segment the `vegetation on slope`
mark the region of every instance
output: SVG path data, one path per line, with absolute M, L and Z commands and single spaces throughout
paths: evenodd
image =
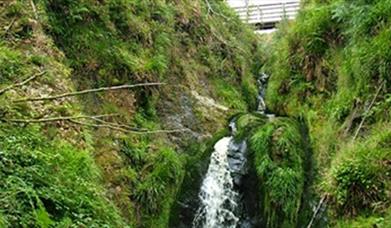
M 64 227 L 84 225 L 90 227 L 119 226 L 125 226 L 124 220 L 120 216 L 116 208 L 106 198 L 99 179 L 99 172 L 88 151 L 79 150 L 65 141 L 57 140 L 50 141 L 40 133 L 40 127 L 23 127 L 25 128 L 0 129 L 0 152 L 1 156 L 0 163 L 1 168 L 0 175 L 0 194 L 1 210 L 4 221 L 4 226 L 16 227 L 20 226 L 29 227 Z
M 277 114 L 303 118 L 307 121 L 318 175 L 316 189 L 319 195 L 327 195 L 330 215 L 333 221 L 347 217 L 361 221 L 367 216 L 373 216 L 380 218 L 389 214 L 390 198 L 390 149 L 389 138 L 391 109 L 390 94 L 391 83 L 389 69 L 391 65 L 390 44 L 390 23 L 391 10 L 389 2 L 384 0 L 372 1 L 363 1 L 332 0 L 328 1 L 307 1 L 295 22 L 283 24 L 274 38 L 265 70 L 271 75 L 267 92 L 268 107 Z M 360 228 L 360 222 L 351 222 Z M 368 221 L 377 220 L 370 217 Z M 381 225 L 382 221 L 375 224 Z
M 308 196 L 304 198 L 303 192 L 305 189 L 305 177 L 304 173 L 306 156 L 303 138 L 299 124 L 295 121 L 286 117 L 273 118 L 269 120 L 260 115 L 245 114 L 239 117 L 237 122 L 239 131 L 238 138 L 244 138 L 249 141 L 249 147 L 259 182 L 260 189 L 255 190 L 260 196 L 260 206 L 262 213 L 263 225 L 266 227 L 299 227 L 299 212 L 303 213 L 302 208 L 302 202 L 308 200 Z
M 194 154 L 185 155 L 187 146 L 209 137 L 224 125 L 227 116 L 255 106 L 257 90 L 253 75 L 259 70 L 258 41 L 252 31 L 245 27 L 223 1 L 210 1 L 209 7 L 204 1 L 124 0 L 95 1 L 89 0 L 7 0 L 0 3 L 0 27 L 5 29 L 0 32 L 0 89 L 24 80 L 40 72 L 45 73 L 27 84 L 0 94 L 0 124 L 2 141 L 0 145 L 0 151 L 2 155 L 0 176 L 1 194 L 7 195 L 0 209 L 0 224 L 11 227 L 20 226 L 54 226 L 167 227 L 169 215 L 184 176 L 188 174 L 185 168 L 201 161 L 193 158 Z M 80 97 L 74 97 L 41 102 L 17 103 L 12 101 L 19 98 L 52 95 L 76 90 L 145 82 L 165 82 L 167 86 L 137 88 L 133 90 L 110 91 L 103 93 L 93 93 Z M 100 122 L 90 120 L 80 123 L 69 121 L 52 121 L 36 124 L 26 120 L 63 116 L 97 115 L 111 113 L 117 115 L 106 117 L 103 121 L 141 131 L 132 133 L 112 130 L 102 127 L 96 127 Z M 186 129 L 188 133 L 164 134 L 144 134 L 142 132 L 174 128 Z M 210 99 L 228 110 L 215 110 L 202 100 Z M 5 168 L 11 164 L 17 164 L 17 171 L 10 171 Z M 12 119 L 23 119 L 26 123 L 14 123 Z

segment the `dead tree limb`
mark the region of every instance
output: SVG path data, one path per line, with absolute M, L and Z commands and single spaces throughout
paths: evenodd
M 80 91 L 72 92 L 51 96 L 47 96 L 30 98 L 24 98 L 12 101 L 16 103 L 23 102 L 46 101 L 54 100 L 63 98 L 68 97 L 83 95 L 91 93 L 96 93 L 106 91 L 121 90 L 147 86 L 155 86 L 164 85 L 167 83 L 154 82 L 152 83 L 143 83 L 127 85 L 114 86 L 110 87 L 102 87 L 94 89 L 89 89 Z
M 52 122 L 67 121 L 75 124 L 101 128 L 106 128 L 114 130 L 119 131 L 136 134 L 155 134 L 166 133 L 166 134 L 183 132 L 190 131 L 189 129 L 180 129 L 158 130 L 151 130 L 139 128 L 129 127 L 125 125 L 121 124 L 114 123 L 101 120 L 100 118 L 116 116 L 119 114 L 102 114 L 104 115 L 86 116 L 67 116 L 55 117 L 35 119 L 0 119 L 0 120 L 4 122 L 21 123 L 29 124 L 34 123 L 45 123 Z M 80 119 L 90 119 L 101 123 L 102 124 L 97 124 L 86 122 L 76 121 Z
M 36 7 L 33 0 L 30 0 L 30 4 L 32 8 L 34 15 L 35 19 L 38 20 L 39 19 Z
M 121 127 L 119 127 L 119 125 L 115 123 L 106 122 L 105 124 L 97 124 L 85 122 L 82 122 L 71 119 L 70 122 L 75 124 L 93 127 L 100 128 L 106 128 L 127 133 L 138 134 L 155 134 L 166 133 L 164 134 L 177 133 L 182 132 L 189 131 L 189 129 L 180 129 L 162 130 L 153 130 L 141 129 L 133 128 L 132 130 Z
M 44 71 L 39 73 L 38 73 L 23 81 L 22 82 L 13 84 L 6 87 L 0 90 L 0 95 L 4 94 L 6 92 L 15 88 L 20 87 L 27 84 L 31 81 L 40 76 L 44 75 L 46 72 Z
M 208 13 L 209 15 L 211 11 L 212 13 L 218 15 L 222 17 L 228 21 L 230 20 L 229 18 L 224 15 L 220 13 L 217 13 L 213 8 L 208 0 L 205 0 L 208 10 Z
M 120 124 L 112 122 L 105 121 L 101 119 L 93 117 L 91 117 L 91 119 L 102 124 L 107 124 L 117 127 L 125 129 L 132 131 L 148 131 L 148 129 L 142 128 L 138 128 L 129 126 L 124 124 Z
M 41 123 L 50 122 L 67 121 L 77 119 L 82 119 L 99 118 L 116 116 L 119 114 L 102 114 L 104 115 L 88 116 L 83 115 L 77 116 L 66 116 L 54 117 L 35 119 L 3 119 L 1 120 L 5 122 L 22 123 L 28 123 L 26 124 L 33 123 Z
M 320 200 L 318 204 L 310 221 L 307 227 L 307 228 L 311 228 L 312 227 L 315 220 L 319 212 L 323 205 L 323 204 L 327 202 L 328 194 L 325 194 Z
M 354 142 L 358 135 L 369 113 L 369 112 L 372 108 L 379 94 L 385 83 L 385 81 L 383 80 L 378 89 L 370 104 L 366 110 L 363 115 L 363 117 L 353 137 L 352 142 Z
M 16 17 L 14 17 L 11 21 L 9 25 L 7 27 L 4 32 L 5 35 L 7 35 L 9 31 L 13 26 L 16 20 Z

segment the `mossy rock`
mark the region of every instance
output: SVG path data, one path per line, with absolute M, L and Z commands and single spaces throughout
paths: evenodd
M 261 205 L 263 218 L 265 218 L 267 227 L 293 227 L 297 225 L 298 213 L 300 209 L 305 180 L 303 163 L 304 157 L 304 150 L 302 137 L 298 123 L 294 120 L 287 118 L 275 118 L 257 128 L 250 136 L 250 148 L 254 161 L 256 172 L 260 183 Z

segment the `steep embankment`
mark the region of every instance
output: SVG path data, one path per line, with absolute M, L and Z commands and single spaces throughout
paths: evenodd
M 103 1 L 81 0 L 44 0 L 40 1 L 24 0 L 7 0 L 0 3 L 0 89 L 15 86 L 0 95 L 0 226 L 11 227 L 58 226 L 119 227 L 131 226 L 148 227 L 166 227 L 173 202 L 184 177 L 188 177 L 185 167 L 197 163 L 205 150 L 204 145 L 213 134 L 224 126 L 229 115 L 255 107 L 257 89 L 252 75 L 259 70 L 259 61 L 257 40 L 253 33 L 244 26 L 225 5 L 224 1 L 211 1 L 209 6 L 203 1 L 153 1 L 113 0 Z M 15 102 L 19 99 L 56 95 L 77 90 L 148 82 L 163 82 L 167 85 L 138 87 L 128 90 L 106 91 L 43 101 L 25 102 Z M 186 131 L 167 134 L 161 130 L 177 129 Z M 49 119 L 53 117 L 72 117 L 71 120 Z M 26 83 L 16 84 L 34 75 L 38 75 Z M 90 118 L 102 114 L 114 114 L 106 117 Z
M 371 227 L 377 225 L 381 227 L 389 227 L 391 222 L 390 204 L 391 194 L 391 102 L 390 98 L 391 90 L 390 70 L 391 64 L 391 32 L 390 28 L 391 6 L 387 0 L 369 1 L 308 1 L 294 23 L 282 25 L 280 31 L 275 35 L 265 70 L 271 75 L 266 98 L 268 107 L 275 113 L 303 119 L 308 126 L 317 177 L 313 189 L 320 197 L 327 196 L 328 213 L 331 219 L 331 224 L 341 227 Z

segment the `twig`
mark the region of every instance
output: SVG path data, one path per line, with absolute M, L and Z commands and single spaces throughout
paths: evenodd
M 30 4 L 32 8 L 34 15 L 35 19 L 38 20 L 39 19 L 36 7 L 33 1 L 34 0 L 30 0 Z
M 365 121 L 369 112 L 374 104 L 381 90 L 385 83 L 385 81 L 383 80 L 376 93 L 370 104 L 365 112 L 363 117 L 358 127 L 352 140 L 352 142 L 354 142 L 358 135 L 361 129 L 362 128 Z
M 5 122 L 22 123 L 28 123 L 26 124 L 35 123 L 57 122 L 60 121 L 68 121 L 72 123 L 94 127 L 107 128 L 114 130 L 130 133 L 141 134 L 148 134 L 171 133 L 175 133 L 189 131 L 191 130 L 187 129 L 180 129 L 158 130 L 153 130 L 134 128 L 119 124 L 100 120 L 100 118 L 107 117 L 117 116 L 119 114 L 101 114 L 103 115 L 87 116 L 66 116 L 46 118 L 34 119 L 0 119 L 0 120 Z M 104 124 L 96 124 L 85 122 L 75 121 L 78 119 L 90 119 Z
M 0 90 L 0 95 L 4 94 L 6 92 L 15 88 L 20 87 L 27 84 L 28 83 L 36 78 L 45 74 L 46 72 L 44 71 L 39 73 L 38 73 L 27 79 L 19 83 L 16 83 L 4 88 Z
M 76 121 L 72 119 L 68 121 L 76 124 L 88 126 L 93 127 L 102 128 L 106 128 L 110 129 L 124 132 L 128 133 L 139 134 L 152 134 L 167 133 L 167 134 L 171 133 L 175 133 L 189 131 L 189 129 L 182 129 L 162 130 L 150 130 L 133 128 L 132 130 L 126 129 L 118 126 L 120 125 L 117 125 L 119 124 L 106 122 L 106 124 L 96 124 L 84 122 Z
M 16 18 L 15 16 L 5 30 L 4 34 L 7 35 L 7 34 L 14 24 L 16 20 Z
M 218 15 L 222 17 L 228 21 L 230 20 L 229 18 L 224 15 L 220 13 L 217 13 L 212 7 L 209 1 L 207 0 L 204 1 L 206 2 L 208 9 L 208 13 L 209 15 L 211 11 L 212 13 Z
M 311 228 L 319 212 L 323 205 L 327 200 L 328 195 L 326 193 L 321 199 L 318 204 L 310 221 L 307 227 L 307 228 Z
M 83 91 L 70 92 L 58 95 L 30 98 L 24 98 L 12 101 L 17 103 L 20 102 L 24 102 L 41 101 L 45 101 L 54 100 L 67 97 L 76 96 L 92 93 L 94 93 L 113 90 L 120 90 L 146 86 L 154 86 L 165 85 L 165 83 L 153 82 L 155 83 L 143 83 L 128 85 L 124 85 L 109 87 L 102 87 L 94 89 L 82 90 Z
M 106 121 L 96 118 L 92 117 L 91 119 L 95 121 L 103 124 L 107 124 L 117 127 L 126 129 L 132 131 L 148 131 L 148 129 L 139 128 L 133 127 L 128 126 L 124 124 L 120 124 Z
M 48 118 L 32 119 L 1 119 L 1 120 L 6 122 L 23 123 L 43 123 L 48 122 L 67 121 L 77 119 L 84 119 L 97 118 L 110 117 L 118 115 L 119 114 L 102 114 L 104 115 L 88 116 L 83 115 L 79 116 L 68 116 L 52 117 Z

